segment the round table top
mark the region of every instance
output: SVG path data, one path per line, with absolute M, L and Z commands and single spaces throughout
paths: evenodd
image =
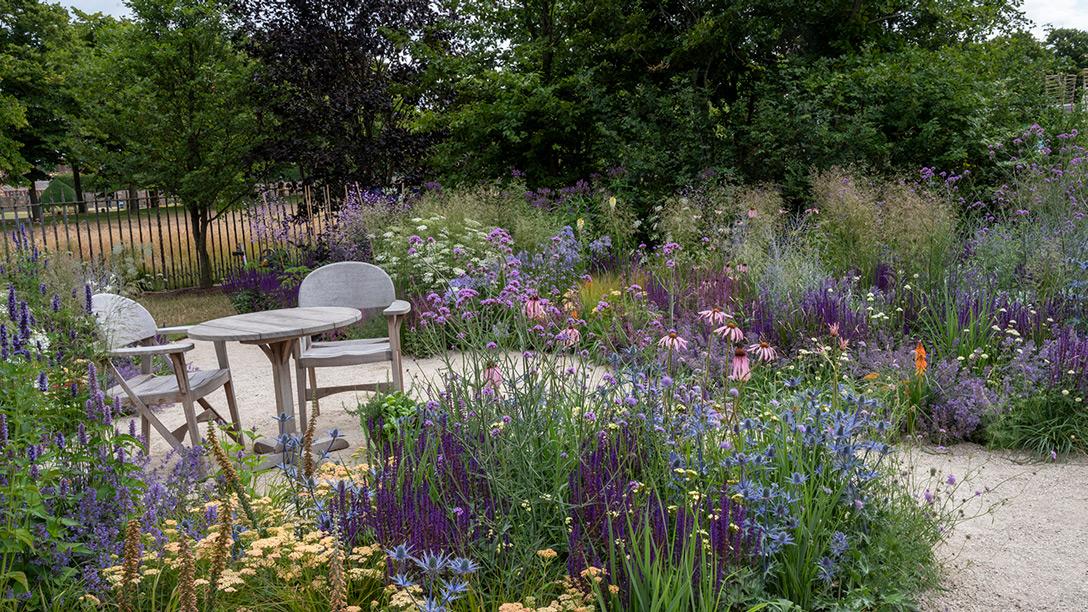
M 257 312 L 235 315 L 204 322 L 189 329 L 187 334 L 190 339 L 209 341 L 236 341 L 246 343 L 266 343 L 308 336 L 344 327 L 360 320 L 362 316 L 361 311 L 353 308 L 335 307 L 307 307 L 305 308 L 291 308 Z

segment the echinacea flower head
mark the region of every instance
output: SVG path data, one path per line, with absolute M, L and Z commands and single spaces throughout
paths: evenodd
M 720 308 L 717 307 L 713 307 L 699 312 L 699 317 L 709 324 L 711 325 L 718 326 L 722 325 L 732 318 L 731 316 Z
M 495 390 L 503 384 L 503 375 L 497 364 L 491 361 L 487 366 L 483 373 L 484 387 Z
M 566 347 L 571 347 L 577 344 L 581 339 L 581 333 L 572 323 L 568 327 L 557 335 L 557 339 Z
M 739 345 L 735 348 L 733 358 L 731 361 L 731 366 L 729 378 L 732 380 L 743 381 L 749 380 L 751 372 L 750 367 L 750 363 L 747 352 L 743 346 Z
M 721 327 L 714 330 L 716 334 L 717 334 L 725 340 L 734 343 L 742 342 L 744 336 L 742 329 L 734 322 L 736 321 L 729 320 Z
M 526 317 L 532 320 L 540 320 L 546 318 L 547 310 L 547 302 L 538 296 L 534 295 L 526 299 L 523 305 L 523 311 Z
M 777 356 L 776 350 L 766 340 L 761 340 L 761 341 L 748 347 L 748 351 L 754 353 L 759 360 L 765 362 L 773 361 Z
M 687 341 L 679 336 L 675 329 L 671 329 L 663 336 L 662 336 L 658 343 L 660 347 L 665 348 L 671 351 L 681 351 L 686 349 L 688 345 Z

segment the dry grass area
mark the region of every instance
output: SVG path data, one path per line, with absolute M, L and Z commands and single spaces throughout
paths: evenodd
M 123 253 L 132 258 L 136 268 L 158 279 L 159 286 L 170 288 L 196 285 L 199 277 L 195 241 L 187 212 L 180 206 L 166 206 L 154 209 L 128 210 L 109 209 L 81 214 L 68 214 L 67 207 L 49 207 L 42 221 L 32 222 L 29 216 L 0 210 L 0 229 L 10 233 L 16 226 L 16 222 L 25 223 L 33 242 L 45 251 L 70 253 L 85 262 L 109 260 Z M 215 277 L 220 276 L 240 265 L 242 259 L 236 254 L 243 251 L 250 260 L 260 257 L 262 252 L 270 248 L 306 242 L 323 229 L 326 217 L 318 214 L 307 224 L 300 225 L 289 221 L 296 212 L 289 205 L 230 210 L 216 216 L 208 230 L 208 249 Z M 0 256 L 7 252 L 0 248 Z
M 194 289 L 164 292 L 147 292 L 139 296 L 138 301 L 149 310 L 159 325 L 178 325 L 195 324 L 216 318 L 236 314 L 234 307 L 220 289 Z

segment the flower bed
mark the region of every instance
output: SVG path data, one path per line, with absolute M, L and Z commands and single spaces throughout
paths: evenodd
M 0 597 L 30 608 L 153 610 L 286 609 L 561 610 L 605 609 L 908 608 L 937 578 L 934 550 L 981 492 L 959 492 L 964 475 L 930 473 L 928 482 L 914 483 L 896 448 L 927 438 L 940 445 L 966 439 L 1031 449 L 1044 461 L 1086 450 L 1088 374 L 1085 304 L 1083 149 L 1074 133 L 1052 138 L 1034 127 L 1009 152 L 1008 182 L 983 204 L 965 198 L 964 177 L 924 171 L 916 181 L 877 181 L 836 170 L 814 176 L 811 205 L 793 214 L 773 189 L 734 186 L 712 175 L 661 205 L 651 223 L 654 243 L 637 245 L 619 193 L 604 182 L 554 191 L 495 186 L 460 191 L 431 188 L 406 200 L 369 192 L 344 211 L 320 257 L 371 257 L 387 266 L 414 310 L 405 345 L 444 362 L 443 375 L 405 395 L 376 396 L 357 410 L 366 438 L 350 461 L 319 461 L 309 454 L 312 437 L 287 437 L 281 470 L 263 478 L 233 442 L 209 428 L 204 448 L 155 466 L 139 455 L 139 437 L 113 428 L 117 402 L 104 396 L 93 322 L 87 314 L 90 276 L 59 257 L 42 256 L 15 234 L 16 257 L 6 264 L 7 305 L 0 317 L 0 452 L 0 487 L 5 547 L 0 555 Z M 237 276 L 230 288 L 247 309 L 286 305 L 305 269 L 274 265 Z M 199 452 L 217 468 L 209 479 L 198 476 Z

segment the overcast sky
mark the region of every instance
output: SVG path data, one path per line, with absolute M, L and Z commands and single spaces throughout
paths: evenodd
M 1034 33 L 1040 38 L 1044 36 L 1044 27 L 1048 24 L 1058 27 L 1070 27 L 1088 30 L 1088 0 L 1024 0 L 1022 8 L 1029 19 L 1035 22 Z M 102 12 L 120 16 L 128 13 L 121 0 L 60 0 L 61 5 L 77 7 L 87 12 Z

